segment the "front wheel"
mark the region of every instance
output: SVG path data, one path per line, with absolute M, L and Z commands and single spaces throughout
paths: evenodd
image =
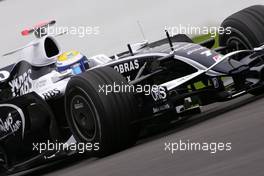
M 113 69 L 109 67 L 105 67 L 88 71 L 77 76 L 72 77 L 67 86 L 65 97 L 65 105 L 67 120 L 70 128 L 76 140 L 80 143 L 90 143 L 94 145 L 96 144 L 95 151 L 91 152 L 97 156 L 107 155 L 125 148 L 134 143 L 136 139 L 138 132 L 137 128 L 131 123 L 138 117 L 136 100 L 132 92 L 109 92 L 107 93 L 103 91 L 102 87 L 111 86 L 123 86 L 128 84 L 124 77 Z
M 264 44 L 264 6 L 262 5 L 256 5 L 244 9 L 238 12 L 233 14 L 224 20 L 221 26 L 225 28 L 230 28 L 231 32 L 229 34 L 225 33 L 225 34 L 219 36 L 219 45 L 223 46 L 227 46 L 227 48 L 232 48 L 233 50 L 252 49 L 260 46 Z M 255 95 L 259 95 L 264 93 L 264 88 L 260 87 L 250 92 L 250 94 Z M 259 74 L 260 74 L 260 81 L 264 81 L 263 76 L 262 69 Z M 262 63 L 257 63 L 259 66 L 259 64 L 263 64 L 263 60 Z
M 258 47 L 263 44 L 264 40 L 264 6 L 262 5 L 256 5 L 244 9 L 238 12 L 233 14 L 224 20 L 221 26 L 225 28 L 225 29 L 229 28 L 231 30 L 219 36 L 219 44 L 222 46 L 231 46 L 236 49 L 252 49 L 256 47 Z

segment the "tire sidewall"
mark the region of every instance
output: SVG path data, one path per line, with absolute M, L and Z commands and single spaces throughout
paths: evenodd
M 67 87 L 65 97 L 65 103 L 66 117 L 69 127 L 70 127 L 74 137 L 77 141 L 77 143 L 91 143 L 93 144 L 98 143 L 101 145 L 103 141 L 102 138 L 102 129 L 103 129 L 101 120 L 103 120 L 98 117 L 102 117 L 104 111 L 99 101 L 98 95 L 93 94 L 89 93 L 89 94 L 86 92 L 92 92 L 91 90 L 91 86 L 84 82 L 80 85 L 80 80 L 78 81 L 73 81 L 75 80 L 71 81 Z M 96 133 L 94 137 L 93 138 L 88 140 L 80 135 L 79 131 L 76 128 L 72 114 L 70 106 L 71 106 L 72 98 L 76 96 L 80 96 L 82 97 L 92 105 L 94 109 L 93 110 L 96 115 L 97 113 L 95 120 L 96 129 Z

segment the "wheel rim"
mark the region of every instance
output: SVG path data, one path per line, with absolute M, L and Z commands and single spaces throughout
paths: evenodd
M 74 127 L 80 136 L 87 141 L 93 141 L 95 138 L 98 130 L 97 125 L 98 114 L 94 105 L 90 99 L 81 95 L 74 95 L 71 100 L 70 107 L 70 109 L 72 120 Z
M 250 42 L 243 33 L 242 33 L 238 30 L 234 28 L 231 28 L 231 35 L 229 36 L 225 36 L 229 38 L 227 39 L 226 43 L 226 46 L 229 46 L 235 50 L 249 49 L 253 48 L 251 44 L 250 43 Z
M 230 37 L 227 41 L 227 45 L 230 46 L 236 50 L 249 49 L 249 48 L 245 42 L 238 37 L 234 36 Z

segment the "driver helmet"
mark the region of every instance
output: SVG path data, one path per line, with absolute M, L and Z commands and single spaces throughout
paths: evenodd
M 72 69 L 72 73 L 76 75 L 77 74 L 79 74 L 85 71 L 86 69 L 85 63 L 87 60 L 86 56 L 85 56 L 79 52 L 74 50 L 70 50 L 72 51 L 65 52 L 61 54 L 58 58 L 56 63 L 57 69 L 59 72 L 63 72 L 70 69 L 71 71 Z

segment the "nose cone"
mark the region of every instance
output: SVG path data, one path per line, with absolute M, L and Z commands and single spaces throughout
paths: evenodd
M 222 55 L 214 51 L 200 45 L 191 43 L 178 43 L 174 45 L 175 51 L 175 55 L 179 56 L 184 57 L 184 61 L 185 61 L 191 65 L 194 65 L 199 68 L 202 69 L 208 68 L 214 64 L 220 59 L 222 58 Z M 231 61 L 226 60 L 216 65 L 212 70 L 221 73 L 226 74 L 230 74 L 234 72 L 234 70 L 238 70 L 242 69 L 243 64 L 238 61 L 232 59 Z M 244 68 L 247 69 L 247 67 Z
M 202 66 L 207 68 L 211 66 L 218 60 L 222 57 L 221 56 L 220 54 L 209 49 L 200 45 L 192 43 L 178 43 L 174 45 L 175 55 L 178 55 L 186 58 L 187 62 L 189 61 L 190 63 L 194 61 Z M 191 65 L 193 65 L 192 63 Z

